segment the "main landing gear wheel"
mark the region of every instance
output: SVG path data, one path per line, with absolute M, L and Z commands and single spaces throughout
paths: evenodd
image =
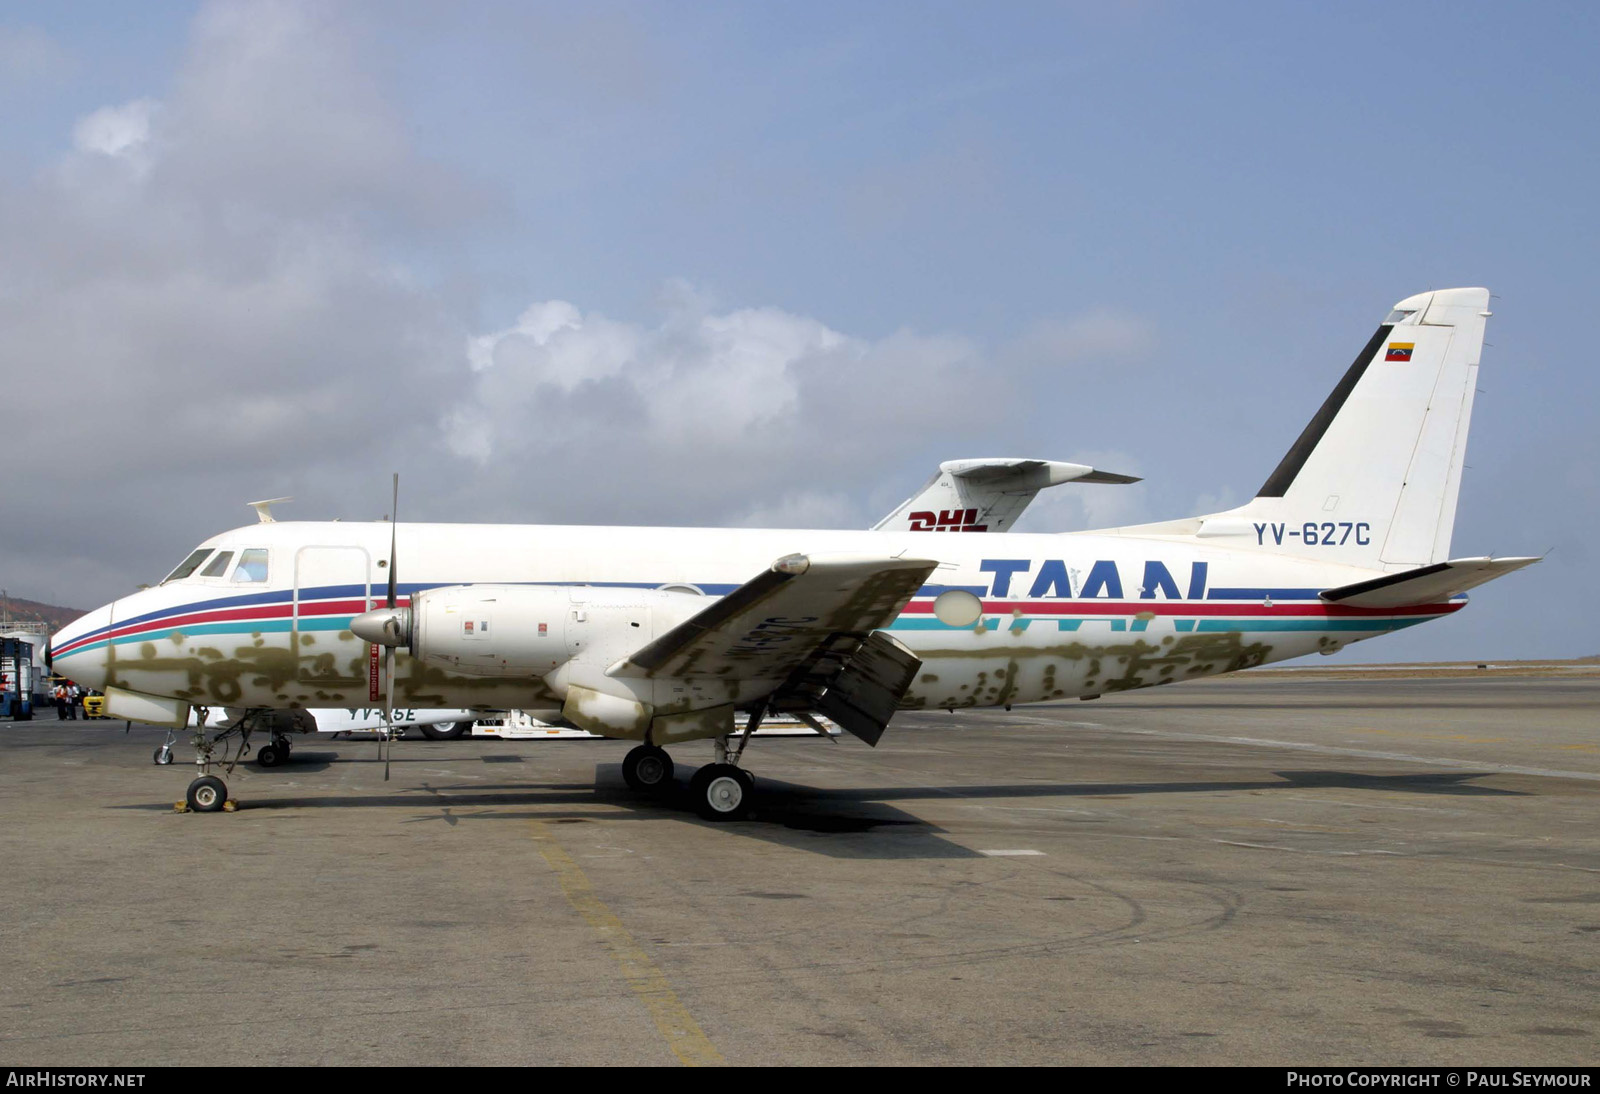
M 671 783 L 674 770 L 674 764 L 669 754 L 662 748 L 651 745 L 642 745 L 630 750 L 623 760 L 623 776 L 627 784 L 636 791 L 655 791 Z
M 272 744 L 261 747 L 257 754 L 257 761 L 263 768 L 272 768 L 285 762 L 288 757 L 286 748 L 281 750 L 279 746 Z
M 690 789 L 696 809 L 703 818 L 711 820 L 737 820 L 747 816 L 754 799 L 754 779 L 748 772 L 731 764 L 713 763 L 700 768 L 692 779 Z
M 419 727 L 422 737 L 431 740 L 454 740 L 466 736 L 472 729 L 475 722 L 468 720 L 453 723 L 425 724 Z
M 224 781 L 214 776 L 202 776 L 192 781 L 187 790 L 186 801 L 189 808 L 196 812 L 215 812 L 223 810 L 226 802 L 226 787 Z

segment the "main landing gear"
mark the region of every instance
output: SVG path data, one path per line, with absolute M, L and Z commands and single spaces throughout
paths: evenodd
M 257 761 L 263 768 L 272 768 L 288 762 L 291 755 L 291 745 L 289 739 L 283 736 L 275 734 L 270 743 L 259 749 L 257 753 Z
M 703 818 L 711 820 L 735 820 L 744 818 L 748 813 L 754 800 L 754 777 L 747 771 L 730 763 L 707 764 L 699 769 L 690 781 L 690 793 L 696 809 Z
M 758 728 L 765 713 L 765 708 L 759 708 L 750 715 L 744 728 L 735 741 L 730 735 L 713 739 L 715 761 L 698 769 L 689 784 L 690 800 L 701 817 L 711 820 L 738 820 L 747 816 L 754 802 L 755 778 L 738 764 L 751 734 Z M 674 762 L 664 749 L 652 744 L 645 744 L 632 749 L 623 760 L 623 776 L 628 785 L 637 791 L 648 792 L 660 791 L 673 785 Z
M 623 763 L 623 778 L 632 789 L 643 792 L 657 791 L 671 785 L 674 772 L 674 764 L 670 756 L 663 748 L 650 744 L 645 744 L 632 749 L 625 757 Z

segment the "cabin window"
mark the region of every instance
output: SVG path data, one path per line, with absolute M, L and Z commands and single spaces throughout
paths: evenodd
M 212 552 L 211 548 L 202 547 L 196 550 L 189 556 L 173 571 L 164 579 L 163 583 L 180 580 L 190 576 Z
M 265 583 L 268 575 L 268 553 L 266 549 L 247 549 L 241 553 L 239 561 L 232 575 L 232 581 L 238 583 Z
M 222 551 L 201 571 L 201 576 L 211 578 L 222 577 L 227 573 L 227 568 L 235 553 L 231 551 Z

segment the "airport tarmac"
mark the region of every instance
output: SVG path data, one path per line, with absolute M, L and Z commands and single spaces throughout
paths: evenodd
M 875 751 L 851 739 L 755 741 L 746 757 L 763 799 L 753 820 L 718 825 L 623 786 L 620 742 L 402 741 L 386 784 L 372 742 L 304 740 L 287 768 L 240 767 L 228 780 L 238 813 L 174 814 L 193 769 L 150 764 L 162 732 L 106 722 L 0 724 L 0 1063 L 17 1065 L 302 1064 L 1596 1064 L 1600 1020 L 1600 673 L 1545 677 L 1485 673 L 1467 678 L 1242 678 L 1007 711 L 901 715 Z M 711 751 L 703 742 L 674 749 L 680 783 Z

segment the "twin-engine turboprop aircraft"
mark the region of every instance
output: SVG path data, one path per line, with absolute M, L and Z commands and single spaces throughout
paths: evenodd
M 640 742 L 623 763 L 631 786 L 659 787 L 673 776 L 667 746 L 711 738 L 717 757 L 690 781 L 696 805 L 707 817 L 741 817 L 752 803 L 753 780 L 739 762 L 750 734 L 770 711 L 825 717 L 874 745 L 897 710 L 1011 705 L 1164 684 L 1324 651 L 1457 612 L 1466 590 L 1537 559 L 1448 558 L 1489 292 L 1471 288 L 1428 292 L 1397 303 L 1251 503 L 1223 513 L 1090 533 L 930 535 L 914 532 L 276 522 L 230 530 L 204 543 L 162 583 L 87 614 L 53 638 L 56 670 L 104 690 L 112 715 L 184 726 L 195 708 L 226 706 L 255 711 L 392 703 L 409 707 L 560 710 L 565 720 L 597 734 Z M 191 807 L 220 809 L 227 793 L 220 779 L 205 774 L 190 786 Z M 198 734 L 202 767 L 212 746 Z
M 1140 481 L 1134 477 L 1103 472 L 1084 465 L 1025 458 L 987 458 L 947 461 L 919 491 L 874 526 L 874 530 L 1000 532 L 1014 523 L 1041 489 L 1066 482 L 1125 483 Z M 226 707 L 211 710 L 204 725 L 240 739 L 244 753 L 250 733 L 270 734 L 270 741 L 256 752 L 257 763 L 268 769 L 289 762 L 293 734 L 378 730 L 385 735 L 417 726 L 423 736 L 438 740 L 460 738 L 470 732 L 475 715 L 471 710 L 301 707 L 267 711 Z M 246 560 L 245 553 L 217 552 L 203 559 L 195 554 L 185 561 L 191 572 L 232 585 L 251 585 L 261 580 L 261 558 Z M 284 497 L 249 503 L 261 523 L 276 523 L 271 506 L 294 500 Z M 154 751 L 155 764 L 172 762 L 171 732 L 166 742 Z M 540 710 L 538 724 L 562 724 L 560 710 Z M 181 577 L 176 570 L 168 581 Z

